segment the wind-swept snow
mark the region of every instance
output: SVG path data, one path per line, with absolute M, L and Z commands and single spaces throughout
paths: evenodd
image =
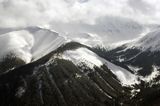
M 65 39 L 57 34 L 57 33 L 44 29 L 38 28 L 24 28 L 26 29 L 22 29 L 15 31 L 13 31 L 3 34 L 0 35 L 0 48 L 1 48 L 0 52 L 0 56 L 1 58 L 7 54 L 11 52 L 15 53 L 15 55 L 23 59 L 27 62 L 26 63 L 30 62 L 31 60 L 35 60 L 45 55 L 53 50 L 54 50 L 59 47 L 59 46 L 65 42 Z
M 64 43 L 65 43 L 65 38 L 64 38 L 61 36 L 60 36 L 56 33 L 49 30 L 46 30 L 42 29 L 44 30 L 39 30 L 33 33 L 34 40 L 34 44 L 31 51 L 34 59 L 37 59 L 56 49 Z

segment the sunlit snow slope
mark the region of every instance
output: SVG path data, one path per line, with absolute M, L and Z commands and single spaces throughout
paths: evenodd
M 20 57 L 26 61 L 27 63 L 31 61 L 31 60 L 35 60 L 43 56 L 59 47 L 59 46 L 65 42 L 65 39 L 57 34 L 57 33 L 51 31 L 46 29 L 42 29 L 37 27 L 30 27 L 28 28 L 17 29 L 14 31 L 9 31 L 0 35 L 0 48 L 1 48 L 0 52 L 0 56 L 1 58 L 7 54 L 12 52 L 13 53 L 17 56 Z

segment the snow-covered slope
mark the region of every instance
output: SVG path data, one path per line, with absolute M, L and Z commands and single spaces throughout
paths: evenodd
M 160 49 L 160 29 L 158 28 L 152 29 L 152 30 L 148 28 L 144 31 L 144 32 L 140 34 L 140 36 L 134 39 L 130 40 L 123 41 L 114 43 L 108 46 L 109 51 L 110 50 L 123 46 L 127 47 L 126 48 L 125 50 L 133 48 L 138 49 L 144 51 L 148 50 L 151 51 L 159 51 Z
M 159 51 L 160 49 L 160 29 L 158 29 L 156 30 L 151 32 L 146 35 L 141 37 L 141 38 L 134 40 L 133 43 L 129 44 L 131 47 L 135 47 L 143 50 L 143 51 L 147 50 L 154 51 Z
M 93 52 L 89 50 L 86 48 L 79 48 L 75 50 L 68 50 L 63 53 L 62 56 L 65 59 L 69 59 L 67 60 L 73 61 L 74 64 L 81 65 L 81 63 L 85 64 L 85 65 L 94 70 L 94 68 L 95 66 L 100 67 L 103 65 L 105 65 L 111 70 L 113 74 L 117 76 L 117 77 L 121 82 L 122 84 L 127 85 L 131 85 L 136 83 L 140 83 L 137 80 L 137 79 L 136 75 L 135 75 L 131 73 L 127 70 L 116 65 L 115 65 L 112 63 L 100 57 Z
M 57 33 L 51 31 L 46 29 L 42 29 L 37 27 L 29 27 L 31 28 L 18 29 L 14 31 L 7 32 L 5 33 L 0 35 L 0 48 L 1 48 L 0 52 L 0 56 L 1 58 L 7 54 L 11 52 L 13 52 L 16 56 L 20 57 L 26 61 L 27 63 L 31 61 L 32 60 L 36 60 L 41 57 L 54 50 L 59 47 L 59 46 L 65 42 L 65 39 L 57 34 Z

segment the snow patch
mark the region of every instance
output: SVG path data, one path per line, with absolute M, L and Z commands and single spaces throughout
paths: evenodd
M 141 77 L 139 78 L 146 82 L 148 82 L 152 81 L 160 75 L 160 71 L 158 69 L 160 68 L 157 66 L 152 66 L 153 68 L 153 70 L 151 74 L 145 77 Z

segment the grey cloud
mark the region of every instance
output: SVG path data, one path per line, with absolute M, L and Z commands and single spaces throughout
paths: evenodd
M 143 14 L 154 14 L 155 10 L 154 6 L 152 5 L 151 5 L 143 0 L 128 0 L 128 4 L 135 12 L 139 11 Z
M 127 40 L 135 38 L 139 36 L 139 35 L 143 30 L 142 26 L 136 22 L 130 19 L 121 17 L 107 16 L 102 17 L 97 19 L 96 20 L 94 25 L 86 24 L 88 23 L 78 22 L 65 23 L 57 22 L 52 22 L 51 27 L 53 29 L 58 32 L 63 32 L 64 35 L 66 33 L 64 32 L 75 33 L 86 33 L 95 34 L 101 37 L 105 44 L 106 43 L 111 43 L 123 40 Z
M 103 17 L 106 15 L 125 17 L 138 21 L 143 23 L 143 18 L 147 17 L 148 21 L 153 20 L 154 15 L 150 16 L 146 13 L 152 14 L 150 13 L 154 14 L 156 12 L 153 7 L 153 6 L 149 5 L 149 3 L 141 0 L 106 0 L 55 0 L 5 0 L 1 0 L 0 5 L 0 15 L 1 13 L 0 20 L 0 26 L 3 27 L 15 27 L 19 26 L 38 25 L 44 25 L 49 23 L 52 21 L 60 21 L 65 23 L 74 21 L 81 22 L 81 21 L 87 23 L 93 24 L 96 20 L 98 18 Z M 136 11 L 140 11 L 143 15 L 142 17 L 141 14 L 137 14 L 136 12 L 133 13 L 129 11 L 129 13 L 125 14 L 121 10 L 123 9 L 128 10 L 131 8 Z M 154 10 L 155 12 L 151 11 Z
M 84 3 L 90 1 L 88 0 L 77 0 L 81 3 Z
M 146 20 L 149 24 L 152 23 L 159 23 L 160 15 L 158 15 L 160 9 L 158 7 L 158 1 L 156 0 L 153 3 L 147 2 L 151 0 L 142 0 L 87 0 L 0 0 L 0 27 L 16 27 L 35 26 L 50 27 L 55 30 L 63 33 L 76 31 L 77 32 L 91 33 L 96 34 L 105 38 L 105 40 L 112 41 L 127 40 L 136 37 L 141 32 L 142 28 L 138 23 L 146 24 Z M 157 6 L 154 9 L 154 3 Z M 122 11 L 124 8 L 127 12 Z

